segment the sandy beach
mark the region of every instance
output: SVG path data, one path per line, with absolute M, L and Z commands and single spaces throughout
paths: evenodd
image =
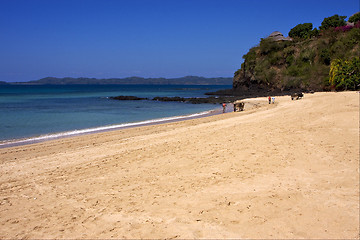
M 233 238 L 289 239 L 293 238 L 342 239 L 359 239 L 359 92 L 354 92 L 325 93 L 305 94 L 303 99 L 294 101 L 288 96 L 276 97 L 275 104 L 269 105 L 266 98 L 245 99 L 245 112 L 228 113 L 196 119 L 60 139 L 34 144 L 0 149 L 0 238 L 63 238 L 80 239 L 115 238 L 148 239 Z

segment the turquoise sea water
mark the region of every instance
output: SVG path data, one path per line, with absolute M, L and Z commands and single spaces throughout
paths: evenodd
M 74 85 L 6 85 L 0 87 L 0 143 L 25 139 L 32 139 L 53 134 L 68 135 L 75 133 L 88 132 L 120 126 L 131 126 L 145 121 L 149 123 L 158 121 L 164 118 L 171 119 L 181 116 L 207 112 L 221 107 L 220 105 L 208 104 L 195 104 L 172 102 L 160 102 L 148 100 L 138 101 L 120 101 L 108 99 L 109 96 L 128 95 L 151 98 L 158 96 L 203 97 L 204 93 L 232 87 L 228 85 L 208 85 L 204 86 L 194 85 Z

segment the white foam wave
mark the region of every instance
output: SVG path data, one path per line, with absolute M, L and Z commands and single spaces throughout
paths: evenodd
M 142 121 L 138 122 L 128 123 L 113 125 L 97 127 L 70 131 L 51 134 L 42 135 L 40 136 L 23 139 L 15 139 L 3 141 L 0 141 L 0 146 L 23 144 L 23 143 L 43 141 L 48 140 L 65 137 L 84 134 L 89 133 L 106 131 L 108 130 L 125 128 L 138 126 L 141 125 L 153 124 L 183 119 L 189 118 L 198 117 L 209 114 L 213 112 L 213 110 L 209 110 L 211 111 L 206 111 L 189 115 L 185 115 L 169 117 L 149 120 Z

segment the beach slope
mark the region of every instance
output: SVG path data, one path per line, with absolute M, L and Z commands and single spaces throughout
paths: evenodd
M 147 126 L 61 139 L 29 145 L 0 149 L 0 238 L 133 238 L 181 238 L 256 238 L 287 239 L 291 238 L 344 239 L 359 238 L 359 93 L 354 92 L 306 94 L 302 100 L 291 101 L 290 96 L 276 97 L 275 104 L 268 104 L 266 98 L 246 99 L 245 112 L 231 113 L 152 126 Z

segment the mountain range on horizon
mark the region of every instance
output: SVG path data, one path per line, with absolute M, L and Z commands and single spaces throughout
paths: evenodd
M 92 84 L 96 85 L 117 84 L 139 84 L 162 85 L 232 85 L 233 79 L 232 77 L 224 77 L 208 78 L 196 76 L 184 76 L 186 77 L 172 78 L 150 78 L 136 77 L 96 79 L 98 78 L 78 78 L 66 77 L 62 78 L 52 77 L 48 77 L 37 80 L 30 81 L 24 82 L 8 82 L 0 81 L 0 85 L 59 85 L 82 84 Z

